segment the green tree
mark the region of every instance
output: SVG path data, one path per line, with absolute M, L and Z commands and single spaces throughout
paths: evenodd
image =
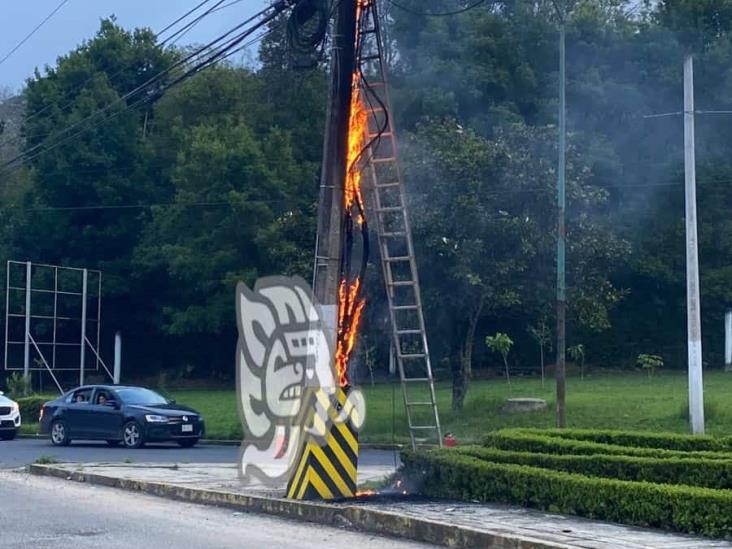
M 540 365 L 542 388 L 545 386 L 545 349 L 551 350 L 552 333 L 545 319 L 541 319 L 537 325 L 532 325 L 527 328 L 529 334 L 539 347 L 540 353 Z
M 574 362 L 579 364 L 580 368 L 581 379 L 584 379 L 585 348 L 583 344 L 577 344 L 569 347 L 567 351 L 570 357 Z
M 490 350 L 501 355 L 505 369 L 506 381 L 510 386 L 510 377 L 507 359 L 507 357 L 513 345 L 513 340 L 505 333 L 498 332 L 493 336 L 487 336 L 485 339 L 485 343 Z

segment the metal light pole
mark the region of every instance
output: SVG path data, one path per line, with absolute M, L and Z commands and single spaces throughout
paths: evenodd
M 566 199 L 565 193 L 566 157 L 566 3 L 561 6 L 555 0 L 554 5 L 557 11 L 560 22 L 559 47 L 559 140 L 557 194 L 557 297 L 556 301 L 557 321 L 557 349 L 555 375 L 556 379 L 556 426 L 562 428 L 566 426 L 566 411 L 565 406 L 566 384 L 566 253 L 566 230 L 565 213 Z
M 685 164 L 685 194 L 687 305 L 688 363 L 689 404 L 690 427 L 693 434 L 704 434 L 703 382 L 702 377 L 702 353 L 700 311 L 697 222 L 695 155 L 695 121 L 693 71 L 693 56 L 687 55 L 684 62 L 684 142 Z

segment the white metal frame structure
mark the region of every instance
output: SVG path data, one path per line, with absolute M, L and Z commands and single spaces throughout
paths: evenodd
M 56 373 L 70 371 L 79 372 L 79 384 L 83 386 L 86 373 L 90 371 L 98 372 L 101 366 L 113 380 L 113 375 L 100 356 L 102 271 L 28 262 L 8 261 L 6 269 L 6 294 L 4 364 L 6 370 L 22 371 L 27 378 L 34 371 L 48 372 L 59 390 L 64 392 Z M 79 361 L 75 363 L 66 357 L 59 360 L 57 354 L 60 349 L 78 349 L 72 353 Z M 23 347 L 23 364 L 14 363 L 13 349 Z M 89 315 L 89 299 L 93 300 L 97 312 Z M 97 290 L 89 294 L 90 285 Z M 46 333 L 44 340 L 37 335 Z M 40 299 L 33 296 L 46 296 Z

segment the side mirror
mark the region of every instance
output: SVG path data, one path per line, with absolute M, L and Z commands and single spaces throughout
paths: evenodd
M 4 394 L 4 392 L 2 391 L 0 391 L 0 396 L 3 396 Z
M 106 401 L 104 405 L 115 409 L 119 409 L 120 407 L 119 403 L 116 401 Z
M 169 399 L 168 402 L 169 404 L 174 405 L 176 404 L 176 400 L 174 399 Z

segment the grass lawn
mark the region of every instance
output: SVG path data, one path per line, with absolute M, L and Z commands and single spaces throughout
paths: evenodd
M 688 432 L 686 404 L 687 394 L 687 377 L 682 373 L 666 373 L 649 380 L 644 374 L 624 374 L 589 376 L 584 380 L 573 378 L 567 379 L 567 418 L 569 427 Z M 503 427 L 550 427 L 554 425 L 554 381 L 548 379 L 544 389 L 538 379 L 515 378 L 509 387 L 504 380 L 474 381 L 470 387 L 464 410 L 458 413 L 451 412 L 451 383 L 441 383 L 436 387 L 443 432 L 452 432 L 461 443 L 479 438 L 481 434 Z M 404 442 L 408 441 L 401 388 L 398 383 L 362 387 L 366 395 L 367 419 L 361 438 L 362 442 Z M 237 409 L 236 394 L 233 390 L 172 390 L 168 392 L 178 401 L 198 409 L 205 416 L 209 438 L 241 439 L 241 430 Z M 732 373 L 705 372 L 706 425 L 708 434 L 732 435 Z M 547 399 L 549 406 L 546 411 L 518 414 L 502 414 L 499 407 L 509 397 L 535 397 Z M 27 425 L 24 432 L 35 432 L 35 426 Z M 412 395 L 411 400 L 423 400 L 424 396 Z

